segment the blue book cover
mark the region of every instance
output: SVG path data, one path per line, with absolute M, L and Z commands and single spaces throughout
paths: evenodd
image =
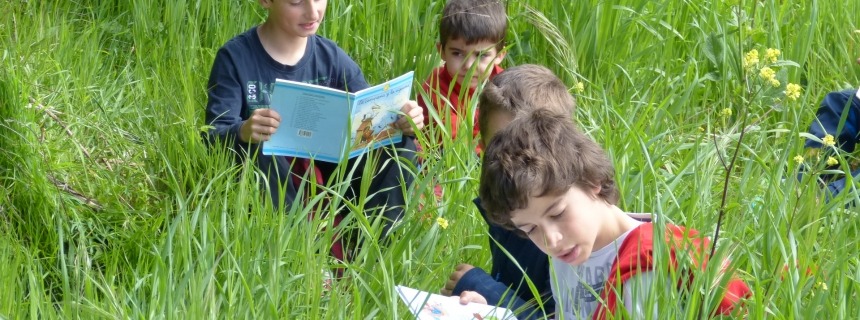
M 353 93 L 316 85 L 278 79 L 272 94 L 270 107 L 281 115 L 281 124 L 269 140 L 263 143 L 263 154 L 297 157 L 337 163 L 381 146 L 401 142 L 403 132 L 393 126 L 399 117 L 402 106 L 409 100 L 413 79 L 413 71 L 403 75 L 375 86 Z

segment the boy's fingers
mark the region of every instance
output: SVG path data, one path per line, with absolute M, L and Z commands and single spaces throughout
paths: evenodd
M 255 115 L 251 118 L 254 130 L 254 131 L 259 132 L 269 133 L 273 133 L 273 130 L 279 127 L 280 123 L 278 119 L 270 117 L 266 117 L 265 115 Z M 272 127 L 273 129 L 268 129 Z M 272 132 L 268 132 L 271 130 Z
M 456 285 L 456 281 L 452 280 L 454 279 L 448 279 L 450 280 L 446 281 L 445 285 L 442 290 L 443 295 L 450 296 L 453 294 L 453 291 Z
M 254 124 L 252 128 L 253 132 L 262 135 L 270 135 L 275 133 L 277 129 L 277 127 L 265 125 L 258 124 Z
M 487 304 L 487 302 L 485 298 L 481 295 L 476 292 L 472 291 L 465 291 L 460 294 L 460 303 L 464 305 L 466 305 L 470 303 L 474 303 Z
M 396 122 L 396 124 L 397 128 L 403 131 L 408 134 L 413 132 L 412 127 L 412 126 L 409 119 L 405 117 L 400 117 Z
M 279 113 L 272 109 L 265 108 L 263 109 L 258 109 L 254 110 L 254 115 L 257 115 L 268 118 L 272 118 L 277 121 L 280 122 L 281 118 L 279 114 Z
M 400 111 L 406 114 L 409 114 L 412 110 L 416 110 L 416 109 L 423 113 L 423 111 L 416 101 L 412 100 L 408 100 L 402 107 Z
M 462 271 L 467 271 L 475 267 L 469 264 L 461 263 L 456 266 L 456 270 L 459 271 L 464 270 Z
M 259 133 L 253 133 L 252 138 L 253 142 L 260 142 L 269 141 L 271 135 Z
M 279 119 L 272 117 L 271 118 L 267 118 L 269 126 L 275 128 L 279 127 L 280 121 Z

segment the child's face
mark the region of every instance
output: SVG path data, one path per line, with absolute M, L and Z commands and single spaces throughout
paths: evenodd
M 532 241 L 546 254 L 559 259 L 571 265 L 580 265 L 588 259 L 595 246 L 602 228 L 603 217 L 609 214 L 610 205 L 597 196 L 599 189 L 588 192 L 578 187 L 574 186 L 561 195 L 552 195 L 540 197 L 529 197 L 527 208 L 513 211 L 510 219 L 516 227 L 527 234 Z
M 273 22 L 285 35 L 295 37 L 307 37 L 316 33 L 324 16 L 327 5 L 327 0 L 260 0 L 261 5 L 269 11 L 268 21 Z
M 496 43 L 488 41 L 479 41 L 472 44 L 468 44 L 462 39 L 449 39 L 445 45 L 436 45 L 442 58 L 445 62 L 445 67 L 447 71 L 456 81 L 459 84 L 467 83 L 470 88 L 474 88 L 489 76 L 492 67 L 501 63 L 505 55 L 505 52 L 500 53 L 496 48 Z M 470 78 L 466 79 L 466 76 L 473 67 L 475 68 Z

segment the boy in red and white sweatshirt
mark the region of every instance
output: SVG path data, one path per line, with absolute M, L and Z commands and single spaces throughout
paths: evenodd
M 482 203 L 491 221 L 525 235 L 550 257 L 553 268 L 551 279 L 553 295 L 556 301 L 556 316 L 566 319 L 599 319 L 622 317 L 621 305 L 632 318 L 656 318 L 659 308 L 675 308 L 679 306 L 648 306 L 650 287 L 661 283 L 688 284 L 694 268 L 704 268 L 708 262 L 709 240 L 694 230 L 672 225 L 659 228 L 654 224 L 637 220 L 635 215 L 625 212 L 615 205 L 618 199 L 612 163 L 600 146 L 575 128 L 568 115 L 559 114 L 550 110 L 537 110 L 517 118 L 494 136 L 485 149 L 479 190 Z M 731 315 L 738 311 L 741 300 L 750 295 L 750 288 L 742 281 L 731 278 L 717 291 L 719 304 L 707 313 L 711 315 Z M 473 291 L 461 294 L 461 302 L 484 302 L 483 297 Z M 669 259 L 662 259 L 655 254 L 657 246 L 668 247 Z M 679 279 L 657 279 L 668 274 L 677 275 Z M 721 277 L 731 277 L 731 274 L 721 273 Z M 682 260 L 691 264 L 680 264 Z

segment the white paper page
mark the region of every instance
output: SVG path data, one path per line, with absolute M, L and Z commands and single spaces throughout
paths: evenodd
M 510 310 L 504 308 L 475 303 L 471 303 L 467 305 L 460 304 L 459 297 L 447 297 L 418 290 L 402 286 L 396 286 L 396 290 L 403 301 L 407 304 L 414 315 L 421 320 L 471 320 L 475 319 L 482 320 L 516 320 L 516 318 Z

